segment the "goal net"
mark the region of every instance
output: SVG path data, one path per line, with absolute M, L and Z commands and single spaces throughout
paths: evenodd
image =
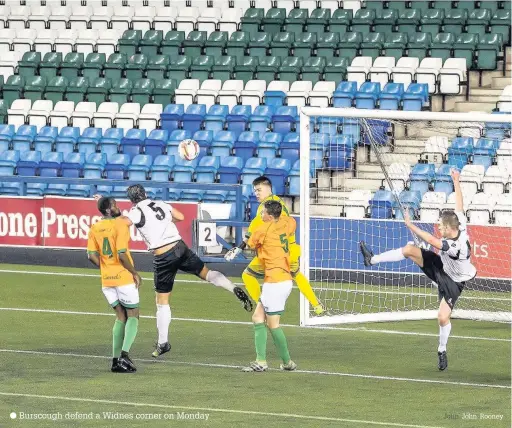
M 364 241 L 375 254 L 401 247 L 410 242 L 427 249 L 431 248 L 406 228 L 403 220 L 406 210 L 422 229 L 440 237 L 437 225 L 442 210 L 455 208 L 455 202 L 450 170 L 453 166 L 461 170 L 461 185 L 471 247 L 471 261 L 477 268 L 477 277 L 467 284 L 453 312 L 454 317 L 505 322 L 511 322 L 512 236 L 512 201 L 511 197 L 512 145 L 510 138 L 510 116 L 498 114 L 412 112 L 303 107 L 300 120 L 301 166 L 300 187 L 300 217 L 301 269 L 311 282 L 317 296 L 326 309 L 326 314 L 317 317 L 308 303 L 301 295 L 301 325 L 309 325 L 436 318 L 439 303 L 437 285 L 427 278 L 410 260 L 365 267 L 359 248 L 360 241 Z

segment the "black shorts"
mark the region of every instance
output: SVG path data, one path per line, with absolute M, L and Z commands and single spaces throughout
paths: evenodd
M 463 289 L 465 284 L 465 283 L 456 282 L 444 271 L 441 257 L 434 252 L 427 250 L 421 249 L 423 261 L 423 268 L 421 268 L 428 278 L 438 284 L 439 301 L 444 297 L 445 300 L 452 310 Z
M 176 274 L 178 270 L 197 275 L 201 272 L 205 264 L 181 239 L 174 247 L 165 253 L 154 257 L 154 286 L 157 293 L 168 293 L 172 291 Z

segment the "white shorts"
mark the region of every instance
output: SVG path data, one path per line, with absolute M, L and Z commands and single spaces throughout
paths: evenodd
M 263 283 L 260 301 L 264 308 L 265 313 L 269 315 L 274 315 L 281 314 L 285 308 L 286 301 L 290 294 L 292 289 L 292 280 L 276 283 Z
M 102 291 L 110 306 L 113 307 L 120 303 L 123 307 L 130 309 L 139 307 L 139 293 L 134 283 L 128 285 L 121 286 L 115 287 L 102 287 Z

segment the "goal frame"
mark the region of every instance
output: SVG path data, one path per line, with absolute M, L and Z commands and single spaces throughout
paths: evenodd
M 310 281 L 310 232 L 309 228 L 310 220 L 310 119 L 321 116 L 338 118 L 416 121 L 430 121 L 511 123 L 512 115 L 500 114 L 495 115 L 487 113 L 464 113 L 366 110 L 352 108 L 316 107 L 301 107 L 300 112 L 300 204 L 300 228 L 299 232 L 301 248 L 301 255 L 300 272 Z M 310 313 L 310 305 L 306 298 L 300 292 L 300 326 L 359 323 L 433 319 L 437 319 L 437 310 L 396 311 L 339 315 L 328 315 L 312 317 Z M 453 318 L 471 319 L 489 321 L 512 322 L 512 312 L 498 312 L 455 309 L 452 314 Z

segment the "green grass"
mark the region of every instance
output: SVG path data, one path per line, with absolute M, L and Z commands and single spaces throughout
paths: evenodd
M 149 358 L 156 335 L 155 319 L 143 317 L 132 353 L 140 370 L 135 375 L 114 375 L 109 372 L 112 317 L 98 315 L 0 310 L 0 418 L 0 427 L 29 426 L 37 427 L 78 426 L 77 422 L 65 418 L 68 412 L 92 415 L 96 419 L 79 422 L 79 426 L 109 427 L 120 426 L 118 422 L 105 419 L 102 412 L 117 412 L 134 417 L 138 414 L 151 414 L 161 419 L 152 420 L 152 426 L 245 427 L 367 427 L 390 424 L 449 427 L 510 427 L 510 388 L 493 388 L 488 386 L 511 386 L 510 325 L 454 320 L 449 347 L 449 369 L 441 374 L 436 368 L 437 328 L 435 320 L 346 326 L 339 329 L 310 329 L 285 327 L 291 353 L 302 372 L 282 373 L 276 370 L 259 374 L 240 373 L 238 367 L 254 358 L 252 330 L 249 316 L 228 293 L 207 284 L 182 281 L 196 278 L 181 275 L 173 293 L 171 334 L 173 350 L 158 363 Z M 104 300 L 97 277 L 46 275 L 0 272 L 0 307 L 110 314 L 110 310 Z M 141 314 L 154 317 L 154 295 L 151 281 L 145 281 L 141 290 Z M 35 266 L 0 265 L 0 269 L 29 270 L 95 275 L 97 271 Z M 56 421 L 11 420 L 9 414 L 13 412 L 59 414 L 64 418 Z M 282 323 L 298 325 L 298 293 L 293 290 Z M 177 412 L 198 413 L 186 408 L 201 408 L 200 412 L 209 414 L 208 421 L 177 421 Z M 269 339 L 269 365 L 275 369 L 280 363 Z M 131 427 L 148 426 L 148 421 L 130 420 L 123 425 Z M 504 415 L 502 420 L 482 420 L 480 414 Z M 500 341 L 477 340 L 470 337 L 504 339 Z M 477 420 L 463 419 L 467 414 L 477 415 Z M 234 321 L 239 323 L 205 322 L 207 320 Z M 163 420 L 164 415 L 173 415 L 174 420 Z M 437 383 L 418 382 L 414 380 L 431 380 Z M 408 336 L 399 332 L 419 333 Z

